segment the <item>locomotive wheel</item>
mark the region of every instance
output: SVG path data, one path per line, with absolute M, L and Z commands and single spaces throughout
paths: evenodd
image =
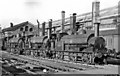
M 76 57 L 71 55 L 69 57 L 70 62 L 71 61 L 76 61 Z
M 62 61 L 63 57 L 63 54 L 59 52 L 55 54 L 57 55 L 55 56 L 57 59 L 61 59 Z
M 63 57 L 62 53 L 60 53 L 59 55 L 60 57 L 58 58 L 62 60 L 63 58 Z
M 89 59 L 90 60 L 87 54 L 83 54 L 82 61 L 84 63 L 89 63 Z
M 59 53 L 56 53 L 56 58 L 59 59 Z

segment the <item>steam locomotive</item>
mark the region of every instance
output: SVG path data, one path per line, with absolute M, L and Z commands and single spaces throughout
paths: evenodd
M 48 28 L 45 28 L 45 24 L 46 23 L 42 24 L 42 32 L 43 34 L 44 35 L 35 37 L 34 35 L 32 36 L 23 36 L 19 38 L 18 38 L 16 42 L 13 41 L 17 39 L 13 39 L 12 37 L 9 39 L 4 38 L 3 43 L 3 49 L 6 49 L 13 53 L 29 55 L 45 57 L 56 59 L 67 60 L 67 61 L 80 62 L 93 64 L 91 63 L 97 63 L 101 64 L 105 63 L 108 56 L 110 56 L 109 50 L 106 47 L 106 42 L 104 38 L 99 36 L 99 25 L 100 23 L 96 21 L 94 21 L 95 30 L 87 30 L 79 28 L 78 27 L 80 26 L 81 22 L 76 23 L 76 15 L 77 14 L 73 13 L 73 16 L 70 17 L 70 34 L 67 33 L 64 28 L 65 22 L 65 13 L 66 12 L 62 11 L 62 18 L 61 31 L 63 31 L 58 33 L 53 33 L 51 29 L 56 28 L 52 26 L 52 21 L 51 19 L 48 23 Z M 99 15 L 99 9 L 94 9 L 96 10 L 92 12 L 96 12 L 94 16 Z M 48 33 L 47 34 L 49 35 L 45 35 L 45 29 L 47 29 Z M 95 6 L 100 3 L 98 1 L 96 5 L 95 3 Z M 93 19 L 93 20 L 98 18 L 98 16 L 94 18 Z M 97 8 L 96 6 L 95 8 Z
M 17 38 L 12 38 L 8 41 L 6 41 L 6 43 L 4 39 L 4 49 L 6 47 L 8 50 L 9 51 L 13 53 L 20 54 L 30 55 L 37 56 L 59 59 L 64 60 L 77 62 L 92 63 L 94 62 L 94 58 L 99 57 L 101 58 L 105 54 L 107 54 L 107 50 L 105 46 L 105 39 L 102 37 L 94 37 L 94 31 L 88 30 L 81 30 L 78 35 L 68 35 L 68 34 L 64 32 L 65 33 L 59 33 L 59 35 L 55 34 L 51 34 L 51 36 L 49 40 L 48 36 L 43 36 L 33 37 L 35 36 L 27 37 L 23 36 L 23 37 L 17 39 L 19 41 L 15 42 L 13 41 L 13 42 L 10 40 L 17 40 L 15 39 Z
M 13 53 L 18 54 L 30 55 L 35 56 L 46 57 L 55 59 L 59 59 L 64 60 L 76 62 L 90 63 L 103 63 L 104 60 L 107 59 L 108 56 L 110 56 L 109 50 L 106 47 L 106 42 L 102 35 L 98 36 L 95 37 L 95 34 L 100 34 L 99 33 L 99 32 L 97 33 L 93 30 L 87 30 L 80 28 L 79 29 L 76 34 L 76 30 L 73 34 L 70 35 L 66 32 L 58 33 L 48 33 L 48 35 L 38 36 L 37 37 L 33 35 L 31 36 L 22 36 L 18 38 L 16 38 L 12 37 L 12 36 L 8 38 L 4 38 L 3 41 L 3 49 L 5 49 Z M 49 32 L 51 31 L 51 26 L 49 26 L 48 31 Z M 97 32 L 100 29 L 96 29 Z M 100 61 L 98 62 L 98 60 L 102 60 Z M 52 23 L 48 24 L 51 25 L 51 24 Z

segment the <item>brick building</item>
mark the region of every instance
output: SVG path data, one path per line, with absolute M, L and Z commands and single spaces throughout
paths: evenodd
M 2 33 L 4 33 L 4 38 L 3 42 L 4 40 L 3 44 L 7 46 L 4 47 L 10 48 L 11 45 L 14 50 L 15 48 L 18 49 L 16 47 L 20 39 L 24 37 L 26 40 L 28 36 L 29 37 L 38 36 L 39 32 L 38 34 L 38 27 L 31 23 L 27 21 L 25 22 L 23 22 L 19 24 L 15 25 L 14 26 L 12 22 L 10 26 L 10 27 L 3 29 L 2 28 Z M 10 41 L 10 45 L 9 43 Z
M 29 35 L 38 35 L 38 33 L 36 33 L 38 29 L 35 25 L 27 21 L 16 25 L 13 25 L 11 22 L 11 26 L 2 30 L 2 31 L 5 35 L 5 37 L 12 36 L 16 37 L 20 37 L 24 35 L 26 36 Z

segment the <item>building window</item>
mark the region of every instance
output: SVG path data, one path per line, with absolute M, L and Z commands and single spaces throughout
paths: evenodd
M 28 31 L 28 26 L 25 26 L 25 31 Z
M 23 28 L 21 26 L 20 31 L 23 31 Z
M 33 30 L 33 28 L 30 28 L 29 31 L 32 32 Z

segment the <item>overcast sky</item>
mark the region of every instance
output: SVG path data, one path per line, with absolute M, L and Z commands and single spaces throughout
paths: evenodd
M 13 24 L 17 24 L 22 22 L 29 21 L 34 24 L 37 24 L 37 20 L 36 22 L 37 18 L 40 22 L 41 24 L 43 21 L 47 21 L 46 22 L 50 19 L 57 20 L 61 18 L 61 12 L 63 9 L 66 13 L 66 17 L 68 17 L 73 13 L 77 13 L 77 15 L 89 12 L 93 11 L 92 10 L 92 2 L 96 0 L 0 0 L 0 24 L 2 27 L 3 28 L 8 27 L 10 26 L 10 22 L 13 22 Z M 120 0 L 99 0 L 100 2 L 100 9 L 106 8 L 109 7 L 116 6 Z

